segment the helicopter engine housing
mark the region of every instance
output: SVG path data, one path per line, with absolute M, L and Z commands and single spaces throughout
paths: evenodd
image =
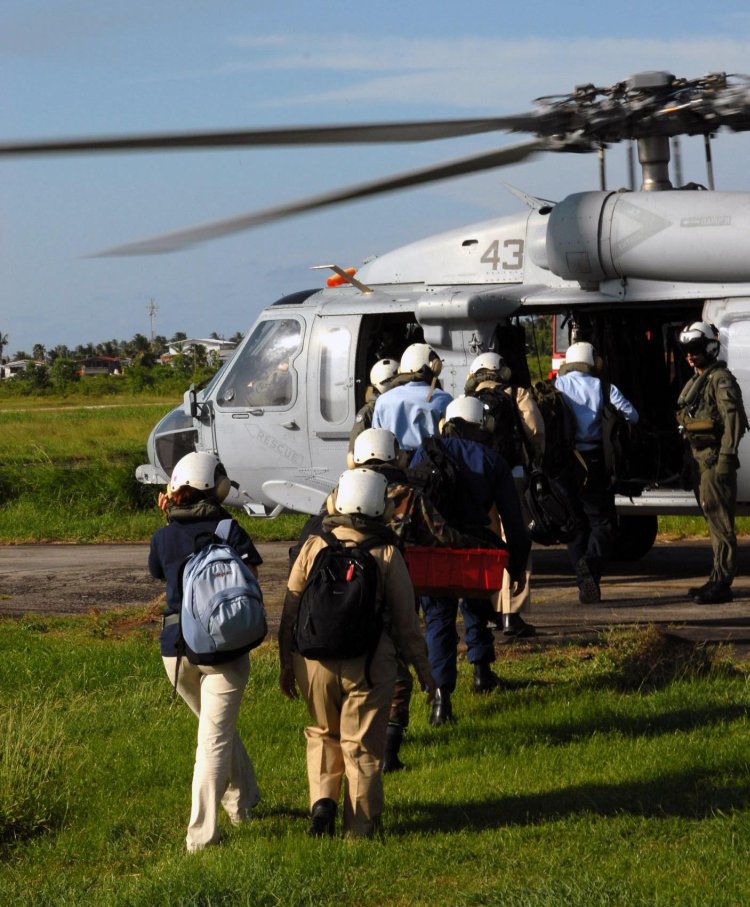
M 593 288 L 602 280 L 632 278 L 666 281 L 684 281 L 732 283 L 750 281 L 750 193 L 668 190 L 659 192 L 589 192 L 572 194 L 555 206 L 550 214 L 546 240 L 546 264 L 553 273 L 566 280 L 578 281 L 584 288 Z

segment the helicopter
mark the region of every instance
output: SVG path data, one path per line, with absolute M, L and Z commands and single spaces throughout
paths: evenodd
M 204 388 L 189 388 L 181 405 L 158 422 L 147 441 L 148 459 L 135 473 L 142 484 L 164 484 L 178 459 L 192 450 L 216 452 L 236 483 L 227 502 L 257 517 L 273 518 L 283 511 L 317 513 L 344 467 L 353 418 L 365 399 L 370 368 L 380 357 L 397 357 L 412 341 L 428 342 L 442 359 L 441 385 L 453 396 L 462 393 L 469 364 L 479 352 L 498 351 L 511 367 L 514 384 L 529 385 L 528 329 L 537 315 L 553 315 L 553 368 L 570 343 L 589 339 L 605 361 L 607 376 L 639 410 L 643 431 L 631 454 L 626 492 L 617 495 L 620 557 L 637 558 L 648 552 L 656 536 L 658 514 L 700 514 L 683 480 L 684 448 L 674 417 L 675 401 L 690 372 L 676 341 L 682 324 L 703 319 L 720 329 L 721 354 L 750 398 L 750 193 L 715 191 L 710 139 L 721 129 L 750 130 L 750 78 L 714 73 L 692 81 L 654 70 L 605 88 L 584 84 L 568 94 L 537 99 L 535 109 L 515 116 L 472 119 L 57 140 L 0 145 L 0 155 L 96 152 L 166 148 L 412 142 L 498 131 L 533 135 L 525 142 L 268 209 L 108 249 L 102 255 L 135 255 L 171 252 L 300 213 L 421 184 L 516 163 L 543 152 L 597 153 L 601 187 L 551 202 L 513 189 L 526 210 L 425 238 L 368 261 L 355 272 L 335 264 L 318 266 L 333 272 L 325 288 L 306 289 L 281 298 L 264 309 L 231 358 Z M 704 137 L 708 184 L 671 184 L 672 145 L 683 135 Z M 620 142 L 629 142 L 631 183 L 627 189 L 606 189 L 606 149 Z M 737 513 L 750 513 L 750 470 L 739 471 Z M 635 189 L 634 147 L 641 167 L 641 186 Z M 740 447 L 740 460 L 749 452 L 747 436 Z

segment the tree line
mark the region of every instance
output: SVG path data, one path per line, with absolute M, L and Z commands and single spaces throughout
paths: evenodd
M 81 344 L 73 348 L 61 344 L 47 350 L 43 344 L 35 344 L 30 355 L 26 350 L 17 350 L 10 361 L 27 360 L 26 368 L 0 384 L 5 394 L 51 392 L 115 393 L 123 391 L 138 392 L 150 390 L 161 392 L 182 392 L 187 383 L 198 384 L 208 380 L 223 363 L 218 354 L 199 344 L 171 357 L 169 364 L 162 363 L 161 356 L 167 352 L 170 345 L 189 339 L 185 332 L 176 332 L 170 340 L 160 334 L 151 339 L 138 332 L 129 340 L 110 340 L 99 343 Z M 119 375 L 101 375 L 81 376 L 81 362 L 93 357 L 130 360 L 130 365 Z M 0 365 L 10 360 L 3 353 L 8 347 L 9 335 L 0 331 Z M 239 343 L 244 335 L 238 332 L 227 339 L 213 332 L 208 339 Z

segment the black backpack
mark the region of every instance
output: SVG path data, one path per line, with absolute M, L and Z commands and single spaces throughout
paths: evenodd
M 383 544 L 382 540 L 374 537 L 355 544 L 344 544 L 330 532 L 322 532 L 321 537 L 327 542 L 317 555 L 300 598 L 298 615 L 294 631 L 295 649 L 306 658 L 317 660 L 332 658 L 353 658 L 366 654 L 371 657 L 379 641 L 383 628 L 382 605 L 377 602 L 378 575 L 379 569 L 369 549 Z
M 461 522 L 459 516 L 461 512 L 458 497 L 461 493 L 461 478 L 459 468 L 453 459 L 446 452 L 439 440 L 435 437 L 429 436 L 422 441 L 421 448 L 423 455 L 421 461 L 407 470 L 408 484 L 423 492 L 435 508 L 444 518 L 449 525 L 456 526 Z
M 532 541 L 545 546 L 569 542 L 575 537 L 580 525 L 579 509 L 575 500 L 568 491 L 566 485 L 553 476 L 547 475 L 542 469 L 533 469 L 530 474 L 528 486 L 524 494 L 524 503 L 528 516 L 528 531 Z
M 523 442 L 521 434 L 520 418 L 517 410 L 515 386 L 510 388 L 510 394 L 501 386 L 483 388 L 472 395 L 483 403 L 486 413 L 485 424 L 491 436 L 490 447 L 502 456 L 510 468 L 523 462 Z
M 566 468 L 570 467 L 575 445 L 576 423 L 572 409 L 551 381 L 545 380 L 532 385 L 531 392 L 543 419 L 545 431 L 545 452 L 541 467 L 548 476 L 559 476 Z

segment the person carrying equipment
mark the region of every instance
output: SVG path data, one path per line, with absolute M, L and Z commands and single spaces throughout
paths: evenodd
M 617 519 L 611 478 L 607 471 L 602 428 L 606 399 L 603 383 L 597 372 L 594 346 L 588 342 L 577 342 L 567 349 L 565 361 L 555 380 L 555 386 L 563 395 L 574 415 L 576 426 L 575 442 L 576 460 L 573 466 L 558 478 L 568 489 L 570 497 L 578 501 L 580 508 L 580 529 L 568 544 L 568 554 L 576 576 L 581 604 L 593 604 L 601 601 L 600 580 L 615 535 Z M 609 384 L 609 404 L 633 424 L 639 421 L 639 413 L 615 385 Z
M 408 476 L 403 467 L 405 459 L 392 432 L 385 429 L 369 429 L 358 436 L 348 463 L 349 468 L 368 467 L 384 476 L 388 480 L 386 521 L 402 545 L 454 547 L 469 547 L 472 543 L 450 526 L 422 492 L 408 483 Z M 409 721 L 413 680 L 408 666 L 399 656 L 396 681 L 390 711 L 383 767 L 383 772 L 387 773 L 405 768 L 398 755 Z
M 530 546 L 525 523 L 509 466 L 481 438 L 489 440 L 484 430 L 484 407 L 477 398 L 463 396 L 457 398 L 447 407 L 437 443 L 457 470 L 458 484 L 453 501 L 454 527 L 466 535 L 487 538 L 487 547 L 501 547 L 499 519 L 509 556 L 508 568 L 512 594 L 520 595 L 525 583 L 525 567 Z M 456 622 L 458 598 L 446 596 L 420 596 L 420 603 L 425 616 L 427 645 L 431 668 L 437 687 L 430 722 L 437 726 L 453 719 L 451 696 L 455 689 L 457 674 L 457 642 Z M 473 667 L 473 688 L 476 693 L 489 692 L 501 683 L 489 666 L 495 661 L 494 638 L 488 622 L 495 614 L 490 599 L 469 599 L 462 603 L 468 658 Z M 429 442 L 415 451 L 410 468 L 416 472 L 429 456 Z M 499 532 L 492 533 L 493 524 Z
M 371 428 L 374 408 L 377 398 L 389 388 L 391 380 L 398 374 L 398 362 L 394 359 L 385 358 L 375 363 L 370 371 L 370 384 L 366 392 L 366 402 L 357 412 L 350 435 L 349 452 L 353 450 L 356 439 L 363 432 Z
M 718 604 L 733 601 L 731 586 L 736 572 L 737 546 L 735 523 L 737 489 L 738 449 L 740 441 L 748 425 L 740 387 L 724 361 L 719 359 L 719 335 L 715 326 L 704 322 L 695 322 L 683 328 L 679 336 L 679 343 L 694 373 L 679 396 L 677 403 L 677 419 L 679 427 L 688 444 L 692 460 L 691 472 L 695 497 L 707 521 L 713 554 L 713 565 L 707 583 L 689 590 L 694 602 L 701 604 Z
M 181 574 L 183 565 L 204 539 L 213 539 L 219 523 L 231 517 L 221 505 L 232 486 L 224 468 L 216 455 L 196 451 L 183 457 L 174 467 L 167 494 L 160 493 L 158 504 L 169 522 L 152 536 L 148 560 L 149 571 L 153 577 L 166 581 L 166 602 L 160 638 L 161 655 L 168 676 L 179 694 L 198 718 L 198 739 L 192 783 L 192 806 L 186 841 L 188 852 L 195 852 L 220 841 L 218 820 L 219 806 L 223 806 L 233 826 L 248 821 L 254 807 L 260 799 L 254 768 L 236 729 L 242 697 L 249 678 L 250 662 L 248 653 L 229 653 L 228 660 L 209 665 L 196 665 L 181 657 L 184 651 L 180 630 L 180 615 L 182 603 Z M 255 575 L 262 561 L 249 535 L 233 520 L 227 539 Z
M 425 438 L 436 435 L 439 429 L 439 423 L 452 397 L 438 386 L 438 378 L 443 365 L 437 353 L 426 343 L 415 343 L 406 348 L 400 360 L 398 372 L 398 383 L 379 396 L 373 409 L 372 428 L 387 428 L 395 435 L 401 448 L 412 453 Z
M 431 701 L 434 685 L 415 608 L 413 586 L 392 532 L 383 522 L 386 505 L 387 480 L 372 469 L 357 468 L 341 474 L 331 513 L 323 522 L 324 537 L 313 535 L 306 540 L 291 570 L 279 628 L 280 688 L 289 699 L 297 698 L 299 686 L 313 723 L 305 729 L 311 810 L 310 835 L 334 834 L 337 805 L 344 780 L 344 835 L 369 838 L 378 832 L 383 805 L 382 767 L 389 713 L 397 670 L 397 654 L 415 666 L 422 687 Z M 365 650 L 352 655 L 352 648 L 364 634 L 353 634 L 348 624 L 340 625 L 331 617 L 338 612 L 335 598 L 329 597 L 323 620 L 312 620 L 316 596 L 325 597 L 327 588 L 333 588 L 344 601 L 349 583 L 358 583 L 364 597 L 358 611 L 377 614 L 379 621 Z M 331 560 L 330 544 L 341 546 L 350 563 L 341 576 L 332 567 L 328 573 L 332 580 L 338 575 L 337 585 L 327 587 L 321 559 Z M 317 650 L 308 648 L 313 631 L 317 632 Z M 374 580 L 359 581 L 374 567 Z M 302 655 L 300 649 L 326 654 Z
M 544 420 L 529 389 L 511 385 L 511 370 L 497 352 L 485 352 L 474 359 L 470 366 L 464 393 L 480 400 L 485 408 L 485 423 L 490 436 L 490 446 L 503 457 L 511 468 L 516 489 L 521 503 L 528 484 L 528 470 L 542 462 L 545 450 L 545 437 Z M 524 620 L 523 614 L 529 611 L 531 602 L 530 581 L 532 567 L 530 551 L 526 569 L 526 581 L 523 592 L 518 596 L 511 596 L 507 571 L 501 593 L 502 633 L 510 637 L 526 637 L 535 635 L 536 629 Z

